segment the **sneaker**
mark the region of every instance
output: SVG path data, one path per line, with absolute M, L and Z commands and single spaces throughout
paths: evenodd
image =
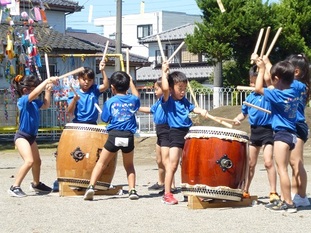
M 249 192 L 244 191 L 243 194 L 243 198 L 250 198 L 250 196 Z
M 90 185 L 87 189 L 84 195 L 84 200 L 88 200 L 92 201 L 95 193 L 94 188 L 94 186 Z
M 169 193 L 165 194 L 162 198 L 162 202 L 169 205 L 173 205 L 178 204 L 178 202 L 175 198 L 172 193 Z
M 269 200 L 271 204 L 272 203 L 275 201 L 281 200 L 280 199 L 279 195 L 275 192 L 270 192 L 269 196 Z
M 129 193 L 129 199 L 132 200 L 138 200 L 139 199 L 139 195 L 138 195 L 136 190 L 135 189 L 131 189 Z
M 176 188 L 171 188 L 171 193 L 173 194 L 177 194 L 178 193 L 178 189 Z M 164 189 L 157 194 L 161 195 L 164 195 L 165 191 Z
M 30 190 L 33 191 L 37 192 L 38 193 L 48 193 L 52 192 L 53 189 L 45 185 L 44 183 L 40 182 L 35 186 L 33 182 L 31 182 L 30 186 Z
M 270 210 L 275 211 L 285 212 L 283 211 L 290 213 L 295 213 L 297 212 L 297 208 L 296 208 L 295 204 L 289 205 L 291 204 L 289 204 L 284 201 L 282 202 L 280 202 L 279 205 L 272 206 L 270 209 Z
M 164 183 L 163 185 L 159 185 L 158 182 L 153 185 L 149 187 L 148 188 L 149 191 L 160 191 L 164 189 Z
M 310 205 L 310 202 L 307 196 L 306 195 L 303 199 L 299 194 L 295 194 L 294 199 L 293 197 L 293 201 L 297 208 L 298 207 L 305 207 Z
M 12 185 L 8 191 L 8 194 L 11 194 L 9 195 L 13 197 L 17 197 L 21 198 L 22 197 L 26 197 L 27 195 L 23 192 L 21 188 L 16 186 L 13 187 Z
M 275 200 L 265 205 L 265 208 L 268 209 L 272 208 L 273 206 L 277 206 L 281 204 L 282 202 L 280 199 L 279 200 Z

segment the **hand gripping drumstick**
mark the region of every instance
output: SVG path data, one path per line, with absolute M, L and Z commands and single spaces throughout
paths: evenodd
M 71 75 L 73 75 L 80 72 L 84 71 L 84 67 L 79 67 L 81 68 L 78 68 L 65 74 L 58 77 L 58 79 L 61 79 Z
M 232 128 L 232 125 L 219 119 L 218 119 L 215 117 L 211 115 L 210 115 L 207 111 L 206 116 L 209 118 L 227 127 Z M 197 107 L 199 106 L 197 101 L 195 97 L 191 86 L 189 82 L 187 82 L 188 88 L 193 99 L 194 99 L 195 105 Z
M 167 62 L 170 62 L 177 53 L 182 47 L 185 43 L 184 40 L 174 52 L 168 59 Z
M 264 40 L 263 45 L 260 56 L 262 58 L 264 54 L 267 44 L 271 28 L 270 26 L 268 27 L 267 28 L 267 29 Z
M 260 33 L 259 33 L 255 48 L 253 53 L 256 54 L 257 54 L 258 50 L 262 37 L 264 30 L 264 28 L 261 28 Z M 253 62 L 255 61 L 251 60 L 251 64 L 255 63 Z
M 75 95 L 78 96 L 77 92 L 76 91 L 73 87 L 71 83 L 69 84 L 70 88 Z
M 157 38 L 159 47 L 161 54 L 162 60 L 165 61 L 166 59 L 165 58 L 164 51 L 163 50 L 161 41 L 159 35 L 157 35 Z
M 249 103 L 245 101 L 244 100 L 243 104 L 254 108 L 267 113 L 270 114 L 271 114 L 271 111 L 260 107 Z
M 268 50 L 265 55 L 268 57 L 270 54 L 279 36 L 282 30 L 282 27 L 280 27 L 277 32 L 271 44 L 270 43 L 270 48 L 269 46 Z

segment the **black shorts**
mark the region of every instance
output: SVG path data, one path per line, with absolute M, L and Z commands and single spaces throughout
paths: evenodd
M 273 131 L 271 126 L 270 125 L 268 126 L 251 126 L 250 143 L 250 145 L 255 146 L 261 147 L 261 146 L 269 144 L 273 145 L 273 140 L 274 142 L 273 135 Z
M 297 130 L 296 134 L 297 138 L 299 138 L 305 142 L 308 140 L 308 136 L 309 132 L 308 126 L 306 122 L 296 122 L 296 132 Z
M 169 135 L 169 139 L 170 143 L 169 146 L 170 148 L 175 147 L 181 148 L 183 149 L 185 142 L 185 137 L 189 130 L 189 128 L 170 128 Z
M 170 126 L 169 128 L 168 124 L 158 124 L 160 125 L 156 125 L 157 142 L 157 146 L 158 145 L 161 147 L 169 147 L 170 143 L 169 138 Z
M 26 139 L 29 143 L 31 145 L 35 142 L 36 138 L 36 136 L 33 136 L 21 131 L 17 131 L 14 137 L 14 142 L 19 138 L 21 138 Z
M 122 131 L 116 130 L 112 130 L 108 132 L 108 138 L 104 146 L 104 148 L 110 152 L 116 152 L 121 149 L 122 152 L 124 153 L 128 153 L 134 150 L 134 134 L 129 131 Z
M 281 141 L 289 145 L 291 151 L 292 150 L 293 150 L 297 141 L 297 137 L 296 137 L 295 133 L 288 132 L 288 131 L 283 130 L 281 131 L 275 132 L 274 137 L 274 141 Z

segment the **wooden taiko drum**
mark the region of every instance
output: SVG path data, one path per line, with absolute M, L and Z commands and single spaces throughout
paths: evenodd
M 93 125 L 89 124 L 67 123 L 61 135 L 57 150 L 57 156 L 56 160 L 57 174 L 61 194 L 62 184 L 66 184 L 72 188 L 86 188 L 89 184 L 90 178 L 94 167 L 98 159 L 102 149 L 108 137 L 108 133 L 105 126 Z M 115 158 L 111 160 L 107 167 L 103 172 L 96 184 L 95 188 L 101 190 L 107 190 L 110 186 L 113 177 L 115 172 L 117 161 L 117 155 Z
M 181 170 L 182 172 L 182 182 L 181 189 L 184 195 L 193 195 L 206 198 L 239 201 L 241 200 L 248 166 L 248 136 L 246 132 L 230 129 L 217 127 L 196 126 L 191 127 L 186 137 L 185 145 L 183 150 Z

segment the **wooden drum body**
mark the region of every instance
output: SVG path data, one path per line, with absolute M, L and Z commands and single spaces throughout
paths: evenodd
M 67 123 L 61 135 L 57 150 L 57 160 L 56 158 L 57 175 L 60 189 L 60 193 L 64 184 L 73 188 L 86 188 L 89 184 L 90 178 L 94 167 L 98 159 L 102 149 L 108 137 L 108 133 L 104 126 L 85 124 Z M 110 162 L 96 183 L 96 189 L 107 190 L 109 187 L 115 172 L 116 167 L 117 155 Z
M 248 164 L 248 137 L 246 132 L 224 128 L 216 127 L 195 126 L 191 127 L 187 135 L 183 152 L 181 169 L 182 171 L 182 190 L 185 195 L 193 195 L 207 198 L 240 201 L 243 193 L 243 187 L 245 182 Z

